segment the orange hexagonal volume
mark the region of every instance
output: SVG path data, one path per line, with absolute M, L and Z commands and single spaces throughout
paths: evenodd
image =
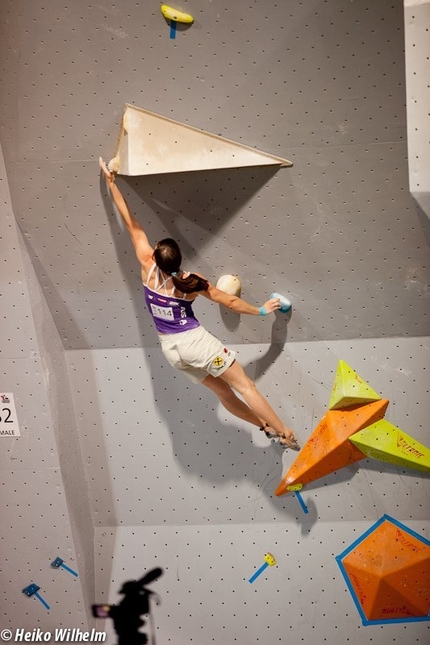
M 429 610 L 430 604 L 430 542 L 404 525 L 385 514 L 380 520 L 376 523 L 345 551 L 336 558 L 361 617 L 364 625 L 379 623 L 430 620 Z

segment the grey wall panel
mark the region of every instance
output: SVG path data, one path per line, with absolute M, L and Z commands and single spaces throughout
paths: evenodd
M 295 456 L 270 443 L 259 431 L 230 416 L 205 388 L 194 385 L 168 365 L 159 350 L 144 353 L 140 350 L 67 352 L 72 390 L 96 526 L 220 523 L 251 523 L 292 520 L 302 512 L 294 496 L 273 497 L 274 491 Z M 427 339 L 387 339 L 375 341 L 288 344 L 276 355 L 266 345 L 238 346 L 238 357 L 287 424 L 294 427 L 301 441 L 305 441 L 327 409 L 338 360 L 342 358 L 390 402 L 386 418 L 423 443 L 428 444 L 427 426 L 429 381 L 427 373 L 429 346 Z M 352 521 L 362 518 L 373 520 L 383 513 L 395 513 L 398 519 L 425 519 L 429 501 L 428 476 L 370 460 L 340 471 L 312 485 L 305 491 L 314 521 L 343 518 Z M 411 495 L 415 505 L 411 511 Z
M 225 272 L 237 272 L 244 282 L 244 297 L 261 302 L 274 287 L 290 295 L 297 309 L 289 328 L 289 341 L 428 335 L 429 269 L 419 210 L 408 191 L 402 3 L 370 5 L 364 0 L 347 4 L 338 1 L 305 3 L 207 2 L 187 9 L 195 14 L 195 23 L 172 38 L 157 5 L 127 2 L 114 7 L 82 3 L 3 3 L 3 38 L 1 42 L 4 96 L 0 109 L 7 126 L 2 130 L 16 215 L 29 245 L 31 257 L 61 339 L 67 349 L 154 346 L 156 340 L 148 322 L 140 321 L 141 303 L 131 247 L 117 226 L 108 201 L 99 186 L 96 157 L 112 155 L 124 102 L 131 102 L 166 116 L 294 160 L 295 166 L 275 174 L 260 170 L 202 173 L 139 179 L 124 186 L 131 203 L 154 240 L 169 233 L 182 241 L 187 263 L 215 280 Z M 237 331 L 237 321 L 229 321 L 224 337 L 231 342 L 269 342 L 268 329 L 248 318 Z M 213 326 L 223 328 L 216 309 L 206 315 Z
M 168 28 L 156 5 L 129 2 L 113 9 L 95 4 L 79 2 L 70 7 L 67 3 L 41 2 L 23 6 L 24 22 L 29 26 L 21 34 L 20 103 L 22 108 L 19 157 L 26 160 L 56 160 L 89 158 L 113 124 L 112 114 L 120 115 L 114 100 L 127 94 L 127 101 L 138 104 L 145 100 L 145 108 L 177 115 L 180 121 L 195 115 L 196 126 L 210 130 L 208 118 L 218 133 L 250 140 L 250 145 L 278 147 L 280 132 L 285 143 L 275 153 L 305 143 L 311 145 L 349 143 L 398 140 L 399 128 L 405 127 L 403 50 L 397 46 L 403 39 L 402 5 L 372 7 L 372 13 L 364 0 L 347 8 L 338 0 L 327 3 L 315 1 L 304 6 L 289 2 L 280 4 L 239 0 L 234 7 L 222 2 L 206 2 L 197 9 L 196 24 L 171 42 Z M 381 111 L 390 104 L 390 122 L 381 128 L 374 114 L 375 106 Z M 389 80 L 395 73 L 397 82 L 393 85 Z
M 69 475 L 65 486 L 59 464 L 77 458 L 70 437 L 62 439 L 62 433 L 73 431 L 71 415 L 66 421 L 58 402 L 58 393 L 65 407 L 67 376 L 54 362 L 64 360 L 64 352 L 15 224 L 12 213 L 5 209 L 2 213 L 2 247 L 5 251 L 6 277 L 9 288 L 7 304 L 0 319 L 0 331 L 3 342 L 0 360 L 0 391 L 13 393 L 21 436 L 0 436 L 0 474 L 2 491 L 0 512 L 2 520 L 0 528 L 3 583 L 3 627 L 32 629 L 36 627 L 49 631 L 53 626 L 86 626 L 90 595 L 81 588 L 94 589 L 85 576 L 90 559 L 84 557 L 85 543 L 84 522 L 88 504 L 83 478 L 73 492 Z M 83 578 L 64 578 L 65 571 L 51 569 L 51 562 L 59 556 L 77 570 L 82 565 Z M 42 588 L 41 594 L 52 608 L 49 614 L 36 598 L 27 598 L 21 590 L 33 581 Z M 0 169 L 4 201 L 7 205 L 9 198 L 3 160 L 0 154 Z M 83 467 L 76 462 L 71 466 L 77 479 Z M 90 532 L 86 555 L 92 552 L 92 524 Z M 75 514 L 69 513 L 68 501 L 73 509 L 73 500 L 80 508 Z M 56 432 L 60 435 L 58 451 Z M 64 460 L 65 446 L 69 451 Z
M 422 645 L 428 642 L 428 622 L 403 625 L 363 626 L 335 559 L 374 522 L 320 522 L 312 526 L 304 521 L 289 524 L 282 522 L 254 525 L 250 531 L 249 524 L 198 526 L 121 527 L 111 531 L 98 529 L 96 551 L 100 569 L 112 561 L 111 582 L 108 593 L 99 595 L 102 600 L 118 603 L 123 598 L 118 592 L 124 581 L 137 578 L 155 567 L 162 567 L 165 574 L 148 587 L 160 596 L 160 602 L 151 602 L 156 642 L 177 644 L 234 642 L 239 644 L 295 642 L 316 645 L 327 642 L 340 643 L 383 645 L 412 642 Z M 264 554 L 269 551 L 276 557 L 277 565 L 269 568 L 252 584 L 247 581 L 263 563 Z M 407 526 L 425 537 L 429 529 L 428 522 L 408 522 Z M 112 642 L 116 636 L 109 630 Z
M 210 109 L 215 112 L 211 119 L 221 134 L 232 133 L 259 146 L 267 145 L 282 156 L 287 149 L 319 145 L 398 140 L 405 122 L 404 105 L 403 55 L 397 46 L 402 38 L 402 4 L 371 7 L 364 1 L 347 8 L 342 2 L 280 3 L 249 2 L 245 1 L 218 13 L 214 23 L 208 20 L 210 27 L 216 24 L 216 30 L 205 28 L 199 42 L 200 51 L 207 52 L 195 69 L 201 82 L 201 89 L 196 91 L 204 111 Z M 382 129 L 375 115 L 375 109 L 382 111 L 389 105 L 390 121 Z M 394 84 L 387 80 L 395 74 L 397 79 Z M 182 67 L 180 47 L 177 65 Z M 178 85 L 180 69 L 174 79 Z M 224 92 L 217 90 L 222 83 Z M 187 82 L 187 89 L 195 91 Z M 230 122 L 226 123 L 226 111 Z
M 28 294 L 25 282 L 24 269 L 21 256 L 18 251 L 18 239 L 16 233 L 16 225 L 13 213 L 3 157 L 0 153 L 0 196 L 2 204 L 2 218 L 3 228 L 0 237 L 0 300 L 2 316 L 2 322 L 0 328 L 0 358 L 5 359 L 27 359 L 35 355 L 37 348 L 30 306 L 28 300 Z
M 271 180 L 267 170 L 195 174 L 191 185 L 189 175 L 136 180 L 121 184 L 131 207 L 147 230 L 153 243 L 162 237 L 174 236 L 183 246 L 186 267 L 201 272 L 214 282 L 225 273 L 238 274 L 242 281 L 244 299 L 262 304 L 274 289 L 291 298 L 294 308 L 287 334 L 290 341 L 404 335 L 427 335 L 429 328 L 428 252 L 415 206 L 408 194 L 406 173 L 399 169 L 399 157 L 405 153 L 403 144 L 384 146 L 356 146 L 352 159 L 346 148 L 319 149 L 301 154 L 302 164 L 281 171 Z M 25 163 L 23 186 L 18 202 L 20 213 L 28 213 L 27 233 L 30 254 L 64 345 L 68 348 L 153 346 L 157 341 L 144 306 L 138 266 L 129 237 L 117 221 L 110 204 L 99 203 L 99 180 L 95 164 L 54 166 L 45 181 L 50 193 L 49 211 L 41 213 L 37 205 L 47 188 L 35 194 L 29 188 L 44 171 L 40 166 Z M 268 323 L 249 316 L 221 316 L 218 307 L 199 304 L 195 311 L 205 313 L 203 320 L 229 342 L 269 342 L 271 333 Z M 70 175 L 83 188 L 79 208 L 71 202 L 75 191 L 66 178 Z M 250 179 L 256 180 L 253 187 L 247 185 Z
M 85 602 L 85 609 L 88 615 L 94 596 L 94 575 L 93 526 L 84 469 L 77 431 L 63 347 L 50 313 L 31 261 L 21 237 L 20 245 L 39 350 L 43 381 L 46 392 L 46 412 L 55 438 L 57 459 L 60 465 L 76 556 L 82 582 L 82 592 Z M 37 437 L 42 447 L 46 450 L 47 441 Z M 25 409 L 34 409 L 35 405 L 28 405 Z
M 0 67 L 1 71 L 0 78 L 1 97 L 0 106 L 0 117 L 2 125 L 1 132 L 1 142 L 4 156 L 8 165 L 14 163 L 18 157 L 18 146 L 19 116 L 17 107 L 20 99 L 20 87 L 17 81 L 20 63 L 20 44 L 23 27 L 23 0 L 5 0 L 0 7 L 0 20 L 1 48 Z M 11 172 L 8 179 L 11 180 Z

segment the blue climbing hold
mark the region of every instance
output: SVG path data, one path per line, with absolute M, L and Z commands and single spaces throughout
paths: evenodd
M 281 305 L 280 311 L 283 313 L 287 313 L 291 310 L 292 306 L 291 302 L 284 296 L 278 293 L 272 293 L 269 298 L 279 298 Z

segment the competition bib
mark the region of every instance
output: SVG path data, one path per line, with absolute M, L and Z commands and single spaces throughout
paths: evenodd
M 160 318 L 160 319 L 172 321 L 174 320 L 173 307 L 166 307 L 160 306 L 150 303 L 151 310 L 154 317 Z

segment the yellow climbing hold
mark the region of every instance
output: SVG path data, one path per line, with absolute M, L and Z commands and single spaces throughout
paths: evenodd
M 161 7 L 161 11 L 164 17 L 169 20 L 181 23 L 189 24 L 193 23 L 194 19 L 191 15 L 175 9 L 169 6 L 163 4 Z
M 291 485 L 289 485 L 287 486 L 287 490 L 293 492 L 302 490 L 303 486 L 303 484 L 299 483 Z
M 270 566 L 274 566 L 276 564 L 276 560 L 274 556 L 270 553 L 266 553 L 264 557 L 265 562 Z

